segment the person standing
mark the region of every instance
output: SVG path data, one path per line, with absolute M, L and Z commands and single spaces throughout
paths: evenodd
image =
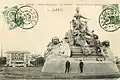
M 82 60 L 80 60 L 79 65 L 81 74 L 82 72 L 83 74 L 83 68 L 84 64 Z
M 69 73 L 70 63 L 68 59 L 65 64 L 65 74 L 66 72 Z

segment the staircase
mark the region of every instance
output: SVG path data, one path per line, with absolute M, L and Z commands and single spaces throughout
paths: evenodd
M 75 58 L 88 57 L 88 56 L 91 57 L 98 58 L 102 57 L 103 59 L 103 55 L 99 54 L 101 55 L 97 55 L 97 53 L 95 53 L 95 52 L 88 55 L 83 54 L 82 52 L 82 48 L 78 46 L 70 46 L 71 52 L 71 57 Z
M 71 52 L 71 57 L 81 57 L 83 55 L 82 50 L 80 47 L 70 46 Z

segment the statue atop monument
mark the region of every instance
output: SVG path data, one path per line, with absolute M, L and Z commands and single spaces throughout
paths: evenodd
M 88 18 L 82 16 L 79 12 L 80 10 L 78 6 L 76 9 L 76 11 L 77 13 L 73 16 L 77 19 L 75 20 L 80 20 L 81 18 L 88 19 Z
M 47 51 L 45 53 L 45 57 L 51 56 L 54 57 L 52 56 L 56 57 L 55 56 L 63 57 L 67 56 L 68 57 L 72 57 L 73 54 L 77 52 L 77 54 L 79 54 L 83 56 L 105 56 L 108 54 L 105 51 L 105 49 L 109 47 L 111 45 L 107 42 L 109 41 L 105 41 L 101 42 L 99 39 L 99 36 L 96 34 L 94 30 L 90 31 L 89 31 L 87 23 L 87 21 L 83 21 L 82 18 L 85 19 L 90 20 L 87 18 L 82 16 L 79 12 L 79 8 L 77 6 L 76 10 L 76 14 L 73 17 L 75 18 L 69 23 L 72 24 L 73 29 L 70 28 L 70 29 L 65 35 L 64 39 L 61 42 L 58 37 L 53 37 L 51 42 L 47 45 Z
M 75 13 L 73 20 L 69 23 L 71 24 L 72 22 L 72 25 L 73 29 L 69 29 L 71 30 L 67 32 L 65 36 L 65 39 L 67 39 L 67 41 L 71 48 L 71 50 L 74 54 L 74 48 L 78 48 L 78 46 L 80 50 L 79 54 L 86 55 L 94 55 L 99 56 L 97 55 L 102 55 L 104 54 L 102 42 L 100 42 L 99 37 L 98 35 L 93 32 L 95 32 L 94 30 L 90 31 L 89 31 L 87 23 L 87 21 L 83 21 L 82 18 L 85 19 L 90 20 L 87 18 L 82 16 L 79 12 L 79 8 L 77 6 L 76 11 L 76 15 Z
M 89 20 L 89 19 L 83 16 L 79 13 L 79 7 L 76 8 L 76 13 L 73 17 L 72 23 L 73 25 L 73 29 L 78 30 L 78 29 L 82 32 L 86 32 L 87 30 L 87 24 L 86 26 L 87 22 L 88 21 L 83 21 L 80 19 L 85 19 Z

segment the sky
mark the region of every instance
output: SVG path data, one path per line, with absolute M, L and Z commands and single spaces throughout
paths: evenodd
M 6 4 L 6 0 L 2 2 L 2 3 L 0 6 L 0 23 L 1 21 L 0 28 L 0 42 L 3 46 L 3 50 L 4 52 L 9 51 L 14 51 L 12 50 L 19 51 L 28 51 L 34 53 L 38 53 L 42 54 L 44 53 L 46 49 L 46 45 L 51 41 L 52 37 L 57 36 L 62 40 L 65 34 L 70 28 L 70 23 L 69 23 L 73 18 L 73 16 L 76 12 L 76 7 L 79 7 L 80 9 L 80 14 L 90 19 L 91 20 L 87 20 L 88 22 L 88 26 L 89 30 L 95 30 L 95 32 L 99 37 L 101 41 L 108 40 L 110 41 L 111 45 L 111 49 L 115 56 L 120 56 L 119 52 L 120 46 L 120 38 L 119 33 L 120 35 L 120 29 L 114 32 L 107 32 L 103 30 L 100 26 L 98 21 L 100 13 L 102 12 L 102 9 L 100 3 L 99 5 L 95 5 L 91 3 L 91 5 L 76 5 L 77 2 L 70 6 L 71 5 L 63 6 L 58 6 L 60 5 L 53 6 L 43 5 L 45 6 L 38 5 L 38 3 L 33 4 L 34 10 L 35 8 L 38 13 L 39 17 L 38 17 L 39 19 L 37 23 L 34 27 L 34 28 L 27 30 L 22 29 L 19 27 L 16 28 L 12 30 L 9 30 L 9 27 L 5 20 L 2 11 L 3 13 L 4 9 L 5 6 L 12 7 L 16 5 L 19 5 L 19 2 L 24 4 L 28 1 L 23 2 L 22 0 L 18 0 L 18 2 L 15 1 L 14 3 L 9 1 Z M 58 8 L 62 10 L 60 11 L 50 11 L 53 9 L 58 9 Z M 61 4 L 66 3 L 68 2 L 59 2 L 58 0 L 57 4 Z M 44 3 L 46 2 L 39 2 L 39 4 L 46 4 Z M 33 1 L 30 3 L 34 3 Z M 48 3 L 52 3 L 50 2 L 48 2 Z M 81 4 L 80 2 L 79 4 Z M 46 3 L 47 4 L 47 1 Z

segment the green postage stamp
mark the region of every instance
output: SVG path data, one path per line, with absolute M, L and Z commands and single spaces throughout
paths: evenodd
M 5 11 L 3 13 L 6 21 L 9 27 L 9 29 L 13 29 L 17 27 L 19 27 L 23 29 L 31 29 L 32 28 L 37 24 L 38 20 L 38 13 L 37 12 L 33 7 L 29 6 L 23 6 L 21 7 L 15 6 L 11 8 L 5 7 Z

